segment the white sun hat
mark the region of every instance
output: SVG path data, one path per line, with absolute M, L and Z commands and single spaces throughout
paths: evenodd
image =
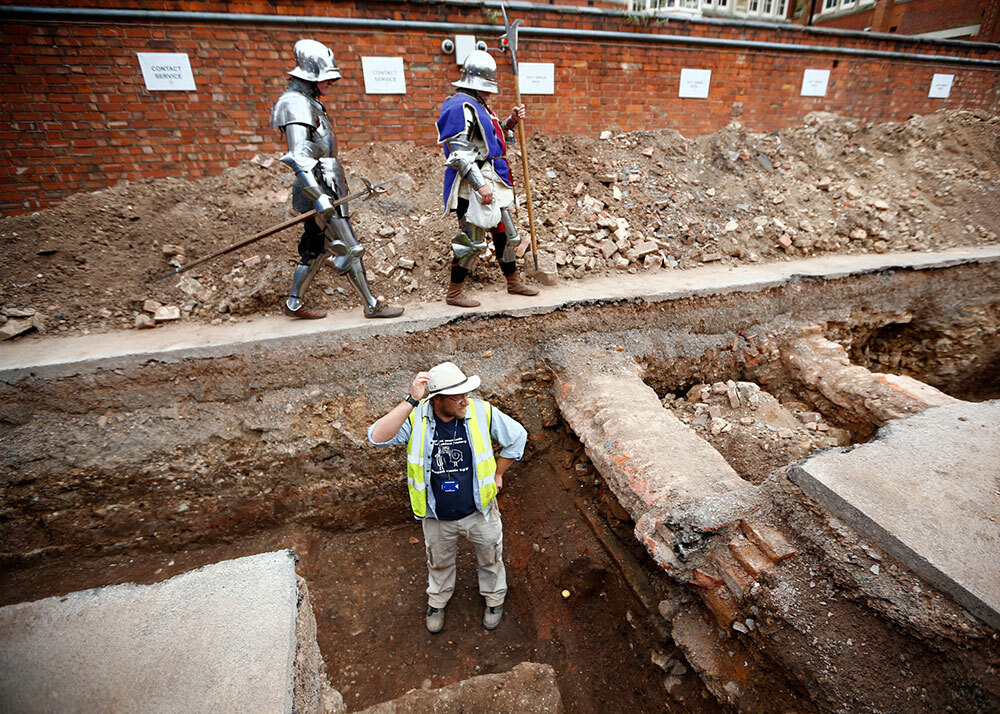
M 463 394 L 477 389 L 481 383 L 478 375 L 467 377 L 458 366 L 451 362 L 445 362 L 432 367 L 429 371 L 431 377 L 427 384 L 428 396 Z

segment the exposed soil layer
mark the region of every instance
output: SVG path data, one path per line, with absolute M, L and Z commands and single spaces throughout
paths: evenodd
M 530 142 L 537 235 L 541 253 L 557 263 L 560 279 L 578 280 L 610 272 L 656 271 L 717 262 L 731 265 L 817 254 L 922 250 L 996 242 L 1000 215 L 1000 119 L 961 110 L 868 127 L 828 114 L 811 114 L 803 125 L 773 134 L 753 134 L 735 124 L 713 135 L 690 140 L 673 131 L 635 132 L 601 140 L 578 136 L 533 137 Z M 32 214 L 0 219 L 0 276 L 0 322 L 34 311 L 34 328 L 70 332 L 133 328 L 148 299 L 178 308 L 179 319 L 208 322 L 278 309 L 289 283 L 298 233 L 294 228 L 169 280 L 150 285 L 149 281 L 174 269 L 169 260 L 192 261 L 289 218 L 291 171 L 272 156 L 263 157 L 196 183 L 180 177 L 119 184 L 106 190 L 71 197 L 58 207 Z M 401 175 L 389 194 L 357 205 L 353 213 L 354 229 L 367 248 L 366 261 L 374 293 L 405 303 L 443 297 L 455 220 L 441 215 L 441 156 L 435 152 L 401 143 L 358 146 L 343 153 L 355 191 L 363 176 L 375 181 Z M 357 307 L 361 302 L 349 284 L 326 269 L 312 285 L 310 303 L 333 310 Z M 494 262 L 481 261 L 470 286 L 503 281 Z M 518 219 L 527 237 L 527 210 L 520 209 Z
M 952 320 L 923 320 L 915 322 L 909 313 L 887 324 L 856 329 L 839 337 L 849 351 L 852 362 L 876 371 L 906 374 L 932 385 L 959 399 L 974 401 L 1000 398 L 1000 309 L 996 304 L 966 308 Z
M 594 488 L 581 501 L 577 471 L 560 467 L 581 458 L 571 440 L 548 451 L 528 468 L 513 468 L 500 499 L 504 521 L 505 558 L 510 586 L 502 626 L 490 633 L 482 628 L 483 603 L 476 586 L 474 553 L 467 545 L 459 550 L 457 591 L 447 609 L 446 628 L 438 637 L 429 635 L 424 626 L 426 575 L 422 534 L 415 520 L 370 528 L 360 519 L 353 530 L 333 532 L 317 528 L 287 527 L 233 538 L 218 532 L 210 543 L 195 544 L 175 552 L 138 552 L 116 556 L 49 559 L 43 566 L 23 571 L 6 570 L 0 577 L 0 605 L 122 582 L 153 582 L 220 560 L 281 548 L 293 548 L 302 560 L 296 569 L 308 582 L 318 627 L 318 638 L 331 684 L 342 693 L 350 711 L 398 696 L 411 689 L 443 686 L 479 674 L 508 671 L 523 660 L 553 664 L 566 711 L 629 714 L 636 711 L 716 712 L 720 709 L 692 672 L 675 664 L 682 658 L 656 624 L 660 615 L 647 611 L 630 590 L 576 503 L 595 509 Z M 673 699 L 663 690 L 664 671 L 652 661 L 654 651 L 664 659 L 671 655 L 682 686 L 674 684 Z M 664 578 L 651 587 L 667 588 Z
M 916 710 L 986 711 L 995 702 L 997 651 L 984 631 L 938 594 L 912 590 L 919 582 L 842 528 L 809 511 L 786 484 L 767 483 L 767 473 L 804 453 L 792 447 L 828 447 L 837 418 L 802 400 L 784 372 L 776 347 L 806 324 L 818 323 L 880 365 L 881 356 L 923 351 L 926 377 L 949 389 L 997 364 L 992 350 L 998 295 L 996 264 L 988 261 L 949 268 L 881 273 L 653 303 L 603 303 L 524 318 L 452 321 L 427 333 L 386 332 L 345 341 L 326 336 L 257 345 L 251 350 L 172 361 L 143 360 L 114 369 L 84 370 L 48 379 L 35 376 L 0 383 L 0 556 L 0 604 L 124 581 L 152 582 L 224 558 L 292 546 L 303 558 L 298 570 L 309 582 L 330 680 L 354 709 L 423 685 L 437 686 L 528 660 L 553 664 L 567 711 L 717 711 L 722 701 L 754 712 L 836 710 L 839 702 L 876 703 L 885 711 L 912 695 Z M 765 577 L 741 614 L 757 623 L 749 635 L 721 628 L 686 584 L 667 582 L 635 540 L 630 522 L 571 437 L 563 433 L 553 399 L 546 340 L 587 340 L 599 370 L 602 350 L 637 361 L 648 384 L 722 453 L 744 478 L 764 484 L 786 510 L 773 520 L 807 554 Z M 483 632 L 471 552 L 461 555 L 459 585 L 442 637 L 432 638 L 423 630 L 423 559 L 419 528 L 407 518 L 399 452 L 366 446 L 363 429 L 395 404 L 413 374 L 444 353 L 484 380 L 483 395 L 523 421 L 531 435 L 525 461 L 514 467 L 502 497 L 511 592 L 504 624 L 493 634 Z M 769 428 L 760 409 L 733 408 L 725 392 L 729 380 L 759 384 L 779 430 Z M 968 701 L 932 690 L 936 675 L 946 667 L 949 685 L 972 671 Z M 592 517 L 609 529 L 637 567 L 627 568 L 595 532 Z M 664 623 L 687 627 L 683 654 L 664 633 Z M 935 335 L 953 329 L 960 351 Z M 732 437 L 745 431 L 764 449 Z M 716 669 L 698 659 L 701 644 Z M 711 434 L 720 419 L 733 427 Z M 864 641 L 863 658 L 849 648 Z

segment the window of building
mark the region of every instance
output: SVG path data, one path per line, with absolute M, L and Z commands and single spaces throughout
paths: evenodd
M 657 15 L 681 12 L 699 15 L 705 12 L 710 16 L 744 17 L 777 20 L 786 20 L 789 4 L 788 0 L 624 0 L 630 12 Z M 823 0 L 836 6 L 838 0 Z M 874 0 L 850 0 L 861 3 Z
M 847 12 L 851 12 L 858 8 L 869 7 L 875 4 L 876 0 L 824 0 L 822 5 L 821 14 L 834 13 L 843 11 Z

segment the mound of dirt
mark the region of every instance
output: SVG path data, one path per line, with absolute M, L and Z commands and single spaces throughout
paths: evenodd
M 730 265 L 820 254 L 925 250 L 996 242 L 1000 215 L 1000 117 L 976 112 L 952 111 L 867 127 L 834 115 L 814 112 L 799 126 L 770 134 L 751 133 L 737 123 L 711 135 L 689 139 L 674 131 L 604 132 L 601 138 L 535 135 L 529 141 L 536 234 L 543 261 L 556 264 L 560 280 L 580 280 L 607 273 L 684 269 L 715 261 Z M 215 322 L 241 315 L 277 311 L 289 285 L 299 231 L 292 228 L 174 278 L 151 284 L 154 278 L 290 218 L 291 171 L 272 156 L 261 156 L 210 179 L 190 181 L 178 177 L 122 183 L 101 191 L 73 196 L 58 206 L 34 214 L 0 218 L 2 293 L 0 297 L 0 329 L 9 337 L 20 331 L 92 332 L 155 324 L 150 313 L 162 305 L 156 321 L 175 319 Z M 367 248 L 366 263 L 374 293 L 404 303 L 443 298 L 456 222 L 441 211 L 442 158 L 436 150 L 397 142 L 359 146 L 343 153 L 351 186 L 357 191 L 362 176 L 374 182 L 400 175 L 389 193 L 352 207 L 354 230 Z M 309 304 L 333 310 L 358 307 L 361 301 L 346 280 L 325 269 L 312 284 Z M 492 260 L 482 260 L 470 282 L 500 282 L 500 271 Z M 527 239 L 528 219 L 518 182 L 520 209 L 517 218 Z M 516 182 L 522 181 L 517 148 L 511 149 Z

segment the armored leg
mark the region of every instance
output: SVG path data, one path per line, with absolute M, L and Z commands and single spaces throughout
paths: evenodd
M 300 260 L 294 271 L 290 292 L 285 304 L 285 313 L 293 317 L 316 318 L 326 316 L 323 312 L 311 310 L 305 307 L 305 295 L 316 273 L 322 265 L 325 254 L 323 232 L 313 219 L 304 224 L 304 230 L 299 246 Z
M 330 256 L 329 261 L 340 275 L 346 275 L 361 296 L 365 304 L 364 311 L 366 317 L 395 317 L 403 312 L 402 307 L 378 302 L 371 293 L 368 283 L 362 259 L 365 249 L 357 240 L 348 219 L 340 217 L 332 217 L 326 223 L 324 229 L 327 239 L 326 248 Z
M 494 244 L 501 270 L 506 280 L 508 293 L 518 295 L 533 296 L 538 294 L 538 290 L 528 285 L 522 281 L 517 269 L 515 247 L 522 241 L 506 208 L 501 210 L 503 231 L 497 231 L 493 233 Z
M 501 263 L 510 263 L 515 261 L 516 257 L 515 249 L 521 240 L 513 220 L 507 208 L 502 208 L 501 213 L 502 223 L 505 229 L 504 234 L 506 239 L 504 248 L 501 253 L 498 253 L 498 258 Z
M 456 264 L 467 270 L 471 268 L 479 254 L 487 248 L 486 236 L 487 230 L 463 220 L 461 226 L 463 230 L 454 237 L 452 243 L 452 248 Z
M 297 264 L 294 272 L 290 294 L 286 301 L 286 306 L 289 311 L 295 312 L 301 309 L 305 303 L 304 296 L 316 273 L 323 264 L 323 254 L 308 261 L 301 261 Z
M 474 264 L 478 255 L 486 249 L 486 230 L 467 222 L 462 218 L 460 224 L 463 230 L 454 237 L 452 243 L 452 248 L 454 256 L 451 269 L 451 278 L 445 300 L 447 304 L 460 307 L 478 307 L 480 302 L 464 294 L 464 281 L 469 271 Z

